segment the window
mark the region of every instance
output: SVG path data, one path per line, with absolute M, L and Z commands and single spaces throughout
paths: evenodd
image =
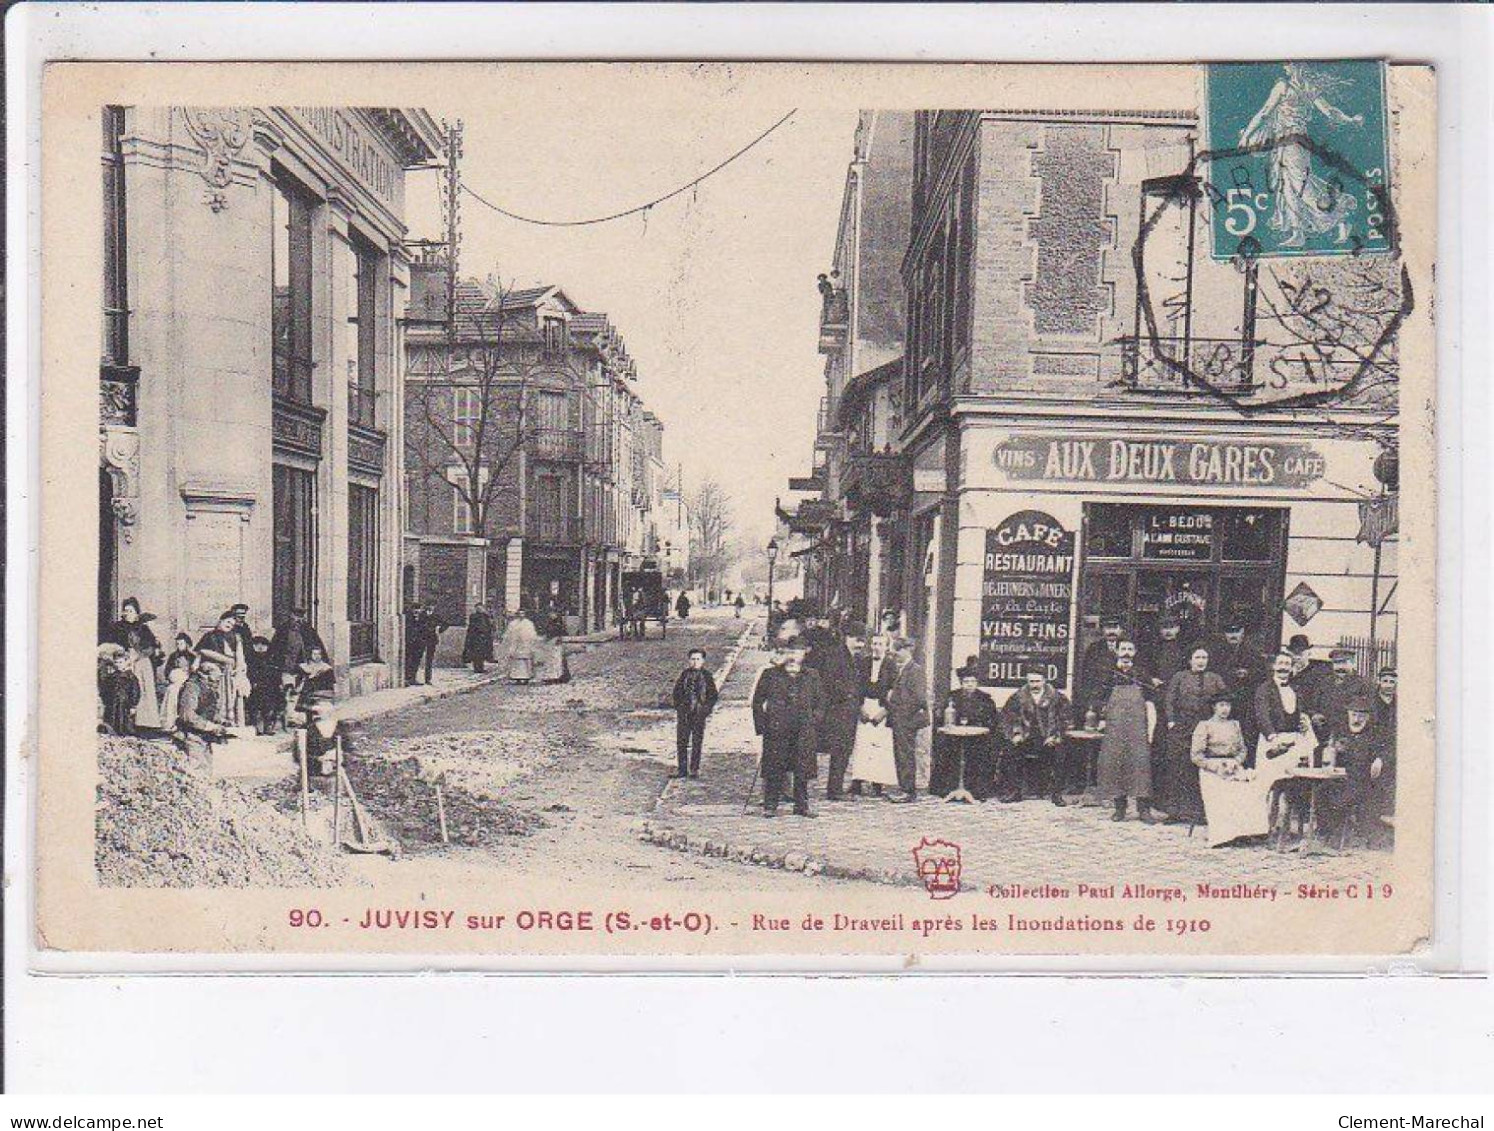
M 458 387 L 453 389 L 453 443 L 459 449 L 471 449 L 476 442 L 476 435 L 479 424 L 481 404 L 480 390 L 469 387 Z
M 129 365 L 125 187 L 122 147 L 125 124 L 124 107 L 104 107 L 102 119 L 103 209 L 104 252 L 103 263 L 103 312 L 101 360 L 106 365 L 123 367 Z
M 315 541 L 316 529 L 316 481 L 314 472 L 275 463 L 272 474 L 273 512 L 272 616 L 275 626 L 282 625 L 295 608 L 305 609 L 314 618 Z
M 356 424 L 371 428 L 375 426 L 376 390 L 375 360 L 376 356 L 378 255 L 360 242 L 354 241 L 349 254 L 348 313 L 345 339 L 350 418 Z
M 457 534 L 473 534 L 473 516 L 471 507 L 462 488 L 453 483 L 453 532 Z
M 272 193 L 272 345 L 273 389 L 275 394 L 300 403 L 310 403 L 312 390 L 311 325 L 312 270 L 311 257 L 311 205 L 307 198 L 284 183 L 278 183 Z
M 544 317 L 543 322 L 543 332 L 544 350 L 547 355 L 554 357 L 564 354 L 566 346 L 566 324 L 563 318 L 556 317 Z
M 376 659 L 376 627 L 375 623 L 378 534 L 378 490 L 372 487 L 349 484 L 348 576 L 347 615 L 350 625 L 350 661 L 355 662 Z

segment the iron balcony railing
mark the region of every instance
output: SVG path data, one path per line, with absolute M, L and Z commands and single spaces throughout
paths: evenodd
M 525 535 L 528 539 L 542 544 L 563 545 L 581 545 L 584 539 L 584 525 L 580 516 L 533 513 L 526 516 L 525 527 Z
M 532 426 L 528 431 L 528 453 L 535 458 L 562 461 L 582 461 L 585 450 L 585 434 L 579 429 Z

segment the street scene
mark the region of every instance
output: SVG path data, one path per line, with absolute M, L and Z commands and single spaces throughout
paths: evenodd
M 1394 873 L 1406 833 L 1402 638 L 1400 334 L 1422 312 L 1399 254 L 1384 64 L 1214 66 L 1111 109 L 882 110 L 785 106 L 745 120 L 693 98 L 676 147 L 665 99 L 631 117 L 595 100 L 587 128 L 446 108 L 103 106 L 104 295 L 99 442 L 96 876 L 101 887 L 554 892 L 577 876 L 592 890 L 784 897 L 1066 899 L 1135 884 L 1142 898 L 1267 899 L 1378 882 Z M 614 183 L 577 165 L 583 137 Z M 232 258 L 212 288 L 189 282 Z M 1430 753 L 1410 771 L 1424 797 Z

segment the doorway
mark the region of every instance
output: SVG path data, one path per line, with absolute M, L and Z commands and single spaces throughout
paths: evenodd
M 118 606 L 118 537 L 116 520 L 113 509 L 114 490 L 112 477 L 106 469 L 99 468 L 99 544 L 98 567 L 98 639 L 102 640 L 106 631 L 116 618 Z

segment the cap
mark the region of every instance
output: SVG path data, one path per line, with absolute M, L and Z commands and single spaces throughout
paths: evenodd
M 1048 674 L 1047 666 L 1040 663 L 1032 662 L 1023 665 L 1022 672 L 1024 676 L 1036 674 L 1044 676 L 1046 678 Z
M 1236 616 L 1226 619 L 1224 627 L 1224 632 L 1241 632 L 1245 631 L 1245 626 L 1242 618 Z
M 911 649 L 913 646 L 913 642 L 910 637 L 898 635 L 893 641 L 893 647 L 897 649 Z
M 1394 676 L 1398 674 L 1397 669 L 1391 666 L 1381 667 L 1377 673 L 1377 678 L 1389 675 Z
M 980 675 L 980 671 L 978 667 L 968 663 L 959 669 L 956 673 L 959 679 L 974 678 L 978 679 Z
M 1122 626 L 1122 618 L 1115 616 L 1107 616 L 1102 618 L 1101 623 L 1102 629 L 1113 627 L 1118 628 Z
M 1356 656 L 1355 650 L 1348 648 L 1332 648 L 1329 653 L 1330 660 L 1335 662 L 1343 660 L 1354 660 Z
M 250 607 L 248 604 L 240 602 L 231 606 L 231 611 L 235 613 L 247 613 Z
M 1370 698 L 1362 696 L 1354 696 L 1346 703 L 1346 710 L 1349 711 L 1368 713 L 1373 711 L 1373 702 Z
M 1174 614 L 1167 614 L 1162 617 L 1159 623 L 1161 628 L 1170 628 L 1168 627 L 1180 628 L 1182 623 L 1180 618 Z

